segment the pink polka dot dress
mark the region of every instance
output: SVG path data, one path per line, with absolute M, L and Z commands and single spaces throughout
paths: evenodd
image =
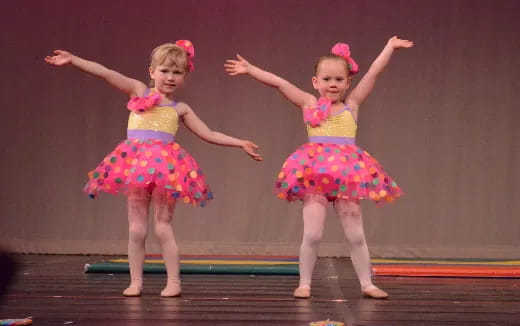
M 329 115 L 330 103 L 321 98 L 316 109 L 304 110 L 304 114 L 309 138 L 309 142 L 301 146 L 285 160 L 278 175 L 275 188 L 278 197 L 289 201 L 302 200 L 306 194 L 323 194 L 330 202 L 339 199 L 349 199 L 354 200 L 369 199 L 378 203 L 391 202 L 402 195 L 402 190 L 384 170 L 380 163 L 366 151 L 355 145 L 355 138 L 357 125 L 350 109 L 346 106 L 339 112 L 333 115 Z
M 179 126 L 179 117 L 176 107 L 176 102 L 164 105 L 158 105 L 160 98 L 157 93 L 141 98 L 132 98 L 129 103 L 131 110 L 128 123 L 127 139 L 118 144 L 114 150 L 108 154 L 96 168 L 88 173 L 89 179 L 84 190 L 91 198 L 95 198 L 100 191 L 113 194 L 122 193 L 127 194 L 131 188 L 143 188 L 151 191 L 156 187 L 163 189 L 171 199 L 179 199 L 186 203 L 196 206 L 203 206 L 212 199 L 212 195 L 204 175 L 194 158 L 174 140 Z

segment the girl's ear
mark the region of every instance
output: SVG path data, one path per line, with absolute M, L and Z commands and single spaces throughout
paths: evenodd
M 154 79 L 153 72 L 154 72 L 154 68 L 151 66 L 150 65 L 149 70 L 150 78 L 153 79 Z
M 317 82 L 318 80 L 316 76 L 313 76 L 312 78 L 312 82 L 314 89 L 318 89 L 317 84 Z
M 352 80 L 352 76 L 349 75 L 347 78 L 347 89 L 350 88 Z

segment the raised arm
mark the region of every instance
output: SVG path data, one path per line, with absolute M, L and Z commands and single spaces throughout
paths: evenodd
M 395 36 L 390 38 L 383 50 L 374 61 L 367 72 L 362 78 L 356 87 L 354 88 L 346 99 L 346 103 L 353 109 L 357 110 L 360 105 L 364 102 L 373 89 L 378 78 L 389 62 L 394 50 L 402 48 L 409 48 L 413 46 L 413 42 L 400 39 Z
M 45 57 L 45 61 L 50 64 L 56 66 L 63 66 L 71 64 L 83 71 L 100 78 L 103 79 L 112 86 L 122 91 L 130 96 L 141 96 L 146 88 L 145 84 L 137 80 L 127 77 L 116 71 L 109 69 L 98 63 L 81 58 L 63 50 L 55 50 L 54 55 Z
M 250 63 L 241 56 L 237 54 L 237 60 L 227 60 L 225 66 L 226 71 L 231 75 L 248 74 L 257 80 L 267 85 L 278 89 L 287 99 L 300 108 L 314 107 L 317 101 L 315 97 L 312 95 L 303 91 L 284 79 L 274 74 L 259 68 Z
M 200 138 L 210 143 L 224 146 L 237 147 L 242 148 L 253 160 L 262 161 L 262 156 L 254 151 L 260 148 L 251 141 L 243 140 L 238 139 L 210 129 L 195 113 L 189 106 L 183 103 L 179 103 L 179 110 L 182 116 L 184 124 L 196 135 Z

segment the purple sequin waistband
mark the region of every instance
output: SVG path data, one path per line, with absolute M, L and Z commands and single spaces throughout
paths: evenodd
M 127 131 L 127 139 L 135 139 L 144 140 L 151 139 L 171 142 L 175 142 L 175 136 L 169 133 L 165 132 L 151 130 L 129 129 Z
M 326 136 L 309 136 L 309 142 L 314 143 L 336 144 L 339 145 L 355 145 L 355 138 L 353 137 L 348 137 Z

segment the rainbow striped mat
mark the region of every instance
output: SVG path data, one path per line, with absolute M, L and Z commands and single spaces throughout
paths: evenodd
M 447 259 L 413 259 L 394 258 L 390 259 L 372 259 L 372 268 L 374 275 L 387 276 L 459 277 L 506 277 L 515 278 L 520 277 L 520 260 Z M 211 256 L 205 255 L 186 255 L 181 257 L 181 274 L 245 274 L 268 275 L 298 275 L 298 257 L 292 256 L 254 256 L 226 255 Z M 127 258 L 120 258 L 85 265 L 85 273 L 129 273 L 128 262 Z M 146 256 L 144 269 L 145 273 L 166 273 L 161 254 Z
M 520 278 L 520 260 L 501 260 L 479 259 L 407 259 L 397 258 L 395 259 L 372 259 L 372 268 L 375 275 L 388 276 L 405 276 L 460 277 L 489 277 L 496 278 L 501 277 Z

